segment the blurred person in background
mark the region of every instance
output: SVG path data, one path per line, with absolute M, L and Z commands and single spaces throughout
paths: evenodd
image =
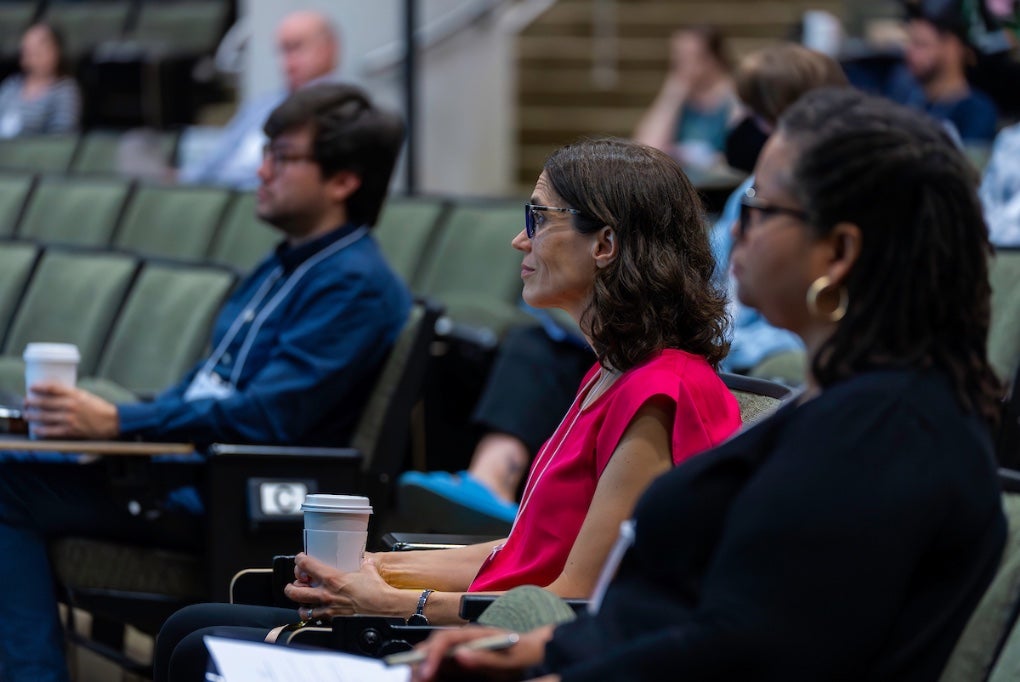
M 722 35 L 715 27 L 698 26 L 678 30 L 671 38 L 669 71 L 655 100 L 638 125 L 634 135 L 635 140 L 671 154 L 687 168 L 707 169 L 721 162 L 728 128 L 734 116 L 737 103 L 730 73 L 730 63 Z
M 1002 129 L 996 137 L 988 163 L 984 170 L 980 191 L 992 243 L 998 246 L 1020 247 L 1020 123 Z
M 756 163 L 761 147 L 773 131 L 780 116 L 804 94 L 819 87 L 847 85 L 847 80 L 839 65 L 833 58 L 793 43 L 785 43 L 761 49 L 746 56 L 739 65 L 735 76 L 738 95 L 747 113 L 746 123 L 761 134 L 761 143 L 756 136 L 751 139 L 738 132 L 741 127 L 734 128 L 734 135 L 740 134 L 741 158 Z M 730 294 L 730 311 L 733 321 L 733 336 L 729 353 L 721 365 L 727 371 L 746 372 L 773 355 L 803 349 L 800 339 L 790 331 L 773 326 L 756 310 L 743 304 L 735 295 L 735 283 L 729 275 L 729 255 L 733 245 L 731 229 L 739 217 L 742 198 L 755 181 L 751 175 L 729 197 L 719 218 L 712 229 L 710 237 L 714 254 L 719 265 L 718 276 L 727 281 Z M 782 377 L 789 383 L 800 383 L 792 377 Z
M 937 119 L 952 124 L 964 146 L 989 147 L 996 133 L 998 113 L 995 105 L 987 95 L 971 86 L 966 77 L 967 65 L 975 59 L 967 40 L 967 26 L 953 3 L 907 3 L 907 41 L 904 54 L 904 66 L 895 72 L 891 78 L 888 95 L 895 101 L 925 112 Z
M 70 75 L 64 52 L 63 38 L 55 27 L 41 22 L 29 27 L 22 36 L 20 50 L 21 72 L 6 78 L 0 86 L 0 137 L 6 138 L 24 135 L 73 132 L 78 129 L 81 112 L 81 97 L 77 83 Z
M 306 86 L 328 80 L 337 69 L 340 50 L 339 38 L 335 29 L 327 18 L 318 12 L 302 10 L 286 15 L 277 28 L 277 47 L 286 83 L 286 91 L 272 92 L 245 103 L 218 136 L 211 149 L 190 159 L 184 159 L 175 179 L 182 183 L 222 185 L 239 189 L 253 189 L 258 185 L 257 171 L 262 159 L 262 148 L 266 141 L 262 126 L 270 112 L 290 94 Z

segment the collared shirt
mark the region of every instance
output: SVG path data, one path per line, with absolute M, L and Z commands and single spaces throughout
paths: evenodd
M 214 442 L 311 445 L 346 445 L 377 372 L 409 313 L 411 297 L 402 281 L 391 271 L 370 234 L 359 235 L 356 226 L 346 226 L 293 249 L 284 244 L 263 261 L 228 300 L 215 323 L 211 346 L 215 352 L 152 402 L 118 405 L 121 435 L 152 440 L 181 440 L 203 445 Z M 208 368 L 233 388 L 229 395 L 188 400 L 186 394 L 197 373 Z
M 194 160 L 185 159 L 179 173 L 179 182 L 186 184 L 210 184 L 230 187 L 241 190 L 255 189 L 259 183 L 257 172 L 262 160 L 262 149 L 267 140 L 262 129 L 270 113 L 287 98 L 289 93 L 281 90 L 251 99 L 241 107 L 221 132 L 210 153 Z M 332 74 L 310 81 L 305 87 L 330 81 L 334 78 Z

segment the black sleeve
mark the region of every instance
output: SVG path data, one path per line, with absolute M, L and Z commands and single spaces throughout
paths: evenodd
M 949 603 L 931 610 L 964 620 L 995 566 L 1001 546 L 1001 533 L 991 532 L 981 550 L 988 555 L 971 564 L 948 561 L 949 567 L 929 566 L 940 543 L 947 542 L 946 555 L 952 557 L 1000 518 L 997 493 L 988 488 L 989 466 L 976 455 L 977 464 L 961 463 L 960 451 L 951 452 L 930 420 L 896 404 L 844 405 L 788 427 L 763 465 L 734 499 L 693 607 L 677 611 L 675 623 L 642 632 L 619 624 L 642 619 L 624 600 L 608 599 L 599 615 L 560 627 L 546 649 L 547 666 L 561 674 L 564 681 L 658 679 L 667 669 L 672 679 L 698 680 L 713 679 L 857 679 L 862 668 L 879 656 L 888 639 L 901 630 L 908 592 L 917 585 L 950 585 L 944 591 L 926 590 Z M 641 589 L 640 574 L 621 580 L 622 593 Z M 921 636 L 942 624 L 917 622 Z

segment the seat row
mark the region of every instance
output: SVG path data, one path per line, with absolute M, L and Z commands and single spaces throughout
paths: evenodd
M 0 388 L 9 398 L 24 392 L 24 371 L 21 356 L 27 343 L 37 341 L 76 343 L 82 356 L 79 371 L 82 385 L 110 400 L 119 401 L 154 393 L 178 380 L 199 358 L 206 347 L 214 317 L 238 277 L 233 270 L 213 265 L 172 262 L 100 250 L 45 247 L 23 242 L 1 242 L 0 247 Z
M 67 175 L 12 174 L 0 175 L 0 237 L 57 245 L 68 245 L 131 251 L 146 256 L 225 266 L 244 273 L 260 260 L 280 239 L 279 234 L 257 219 L 255 195 L 214 187 L 183 187 L 138 183 L 119 178 Z M 502 200 L 452 200 L 436 197 L 392 197 L 385 206 L 374 233 L 391 264 L 415 293 L 441 301 L 454 321 L 473 327 L 493 330 L 497 338 L 507 326 L 522 319 L 517 307 L 521 288 L 519 273 L 520 257 L 508 244 L 522 223 L 520 203 Z
M 18 173 L 31 172 L 89 174 L 115 176 L 118 172 L 118 153 L 124 139 L 123 132 L 98 129 L 79 134 L 61 134 L 39 135 L 0 139 L 0 169 Z M 160 131 L 148 130 L 141 136 L 151 149 L 155 159 L 172 166 L 181 136 L 178 131 Z
M 172 3 L 160 0 L 31 0 L 7 0 L 0 5 L 0 50 L 6 53 L 15 50 L 21 33 L 31 22 L 38 20 L 46 21 L 62 29 L 67 43 L 66 52 L 71 59 L 76 60 L 89 54 L 99 45 L 115 41 L 166 51 L 171 48 L 179 52 L 203 54 L 214 50 L 230 13 L 230 3 L 225 0 L 180 0 Z

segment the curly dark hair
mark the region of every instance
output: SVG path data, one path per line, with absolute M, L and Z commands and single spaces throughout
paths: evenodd
M 805 209 L 812 229 L 821 237 L 842 221 L 856 224 L 862 232 L 861 254 L 843 283 L 850 298 L 846 314 L 812 360 L 812 372 L 823 387 L 868 369 L 886 366 L 937 367 L 948 374 L 964 409 L 976 410 L 995 422 L 1001 388 L 987 360 L 986 345 L 990 316 L 990 288 L 986 263 L 992 250 L 977 193 L 977 174 L 939 123 L 909 109 L 848 89 L 826 89 L 809 92 L 781 117 L 779 131 L 799 152 L 794 165 L 791 191 Z
M 623 139 L 607 138 L 581 141 L 557 150 L 547 160 L 543 169 L 551 186 L 568 205 L 582 212 L 573 216 L 573 228 L 588 235 L 608 226 L 615 231 L 618 255 L 609 266 L 596 271 L 591 302 L 580 320 L 602 365 L 624 372 L 664 348 L 675 348 L 703 356 L 714 367 L 728 353 L 726 295 L 713 281 L 715 262 L 708 241 L 701 200 L 677 162 L 661 151 Z

